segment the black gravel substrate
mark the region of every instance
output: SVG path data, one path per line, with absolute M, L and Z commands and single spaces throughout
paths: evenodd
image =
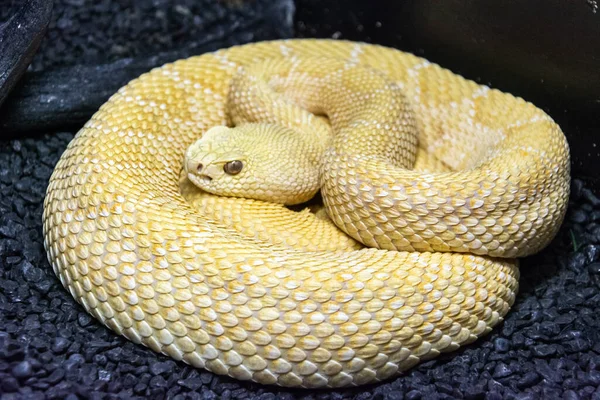
M 583 180 L 574 179 L 568 216 L 556 240 L 542 253 L 522 261 L 520 290 L 516 303 L 504 322 L 489 335 L 464 349 L 418 366 L 405 375 L 381 384 L 340 391 L 313 391 L 289 390 L 235 381 L 178 363 L 119 337 L 93 319 L 73 300 L 54 275 L 44 253 L 41 223 L 42 205 L 48 180 L 55 164 L 75 132 L 47 133 L 32 139 L 0 141 L 0 399 L 163 399 L 391 399 L 600 399 L 600 240 L 600 200 Z M 100 32 L 115 7 L 127 8 L 131 1 L 97 1 L 90 11 L 94 15 L 83 22 L 71 16 L 71 28 L 63 27 L 57 37 L 58 20 L 66 15 L 81 15 L 70 9 L 93 4 L 82 0 L 65 0 L 55 5 L 56 16 L 47 41 L 33 67 L 39 69 L 72 63 L 79 61 L 94 62 L 121 54 L 117 44 L 129 55 L 149 47 L 136 48 L 145 40 L 164 51 L 172 44 L 173 37 L 193 38 L 188 26 L 174 33 L 168 12 L 161 14 L 167 1 L 153 0 L 135 8 L 116 33 Z M 156 18 L 152 33 L 170 36 L 161 42 L 143 38 L 132 40 L 126 28 L 145 16 Z M 90 35 L 104 42 L 88 52 L 85 43 L 77 45 L 79 38 Z M 318 36 L 306 21 L 300 32 Z M 190 9 L 192 1 L 176 1 Z M 57 45 L 59 36 L 69 51 Z
M 172 361 L 117 336 L 90 317 L 65 291 L 47 263 L 43 247 L 41 227 L 42 204 L 46 186 L 54 165 L 72 137 L 73 133 L 60 133 L 36 139 L 16 140 L 0 143 L 0 255 L 0 392 L 4 393 L 1 399 L 124 398 L 134 397 L 191 399 L 244 398 L 271 399 L 279 398 L 330 399 L 421 399 L 447 398 L 488 399 L 600 399 L 600 318 L 597 311 L 600 306 L 600 200 L 587 189 L 584 182 L 575 179 L 568 218 L 555 242 L 541 254 L 523 261 L 520 294 L 505 322 L 490 335 L 461 351 L 421 365 L 406 375 L 380 385 L 343 391 L 292 391 L 234 381 Z

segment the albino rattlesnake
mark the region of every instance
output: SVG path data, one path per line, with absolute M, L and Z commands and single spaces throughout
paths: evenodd
M 517 288 L 518 270 L 515 258 L 543 249 L 556 233 L 566 210 L 570 178 L 568 145 L 560 129 L 544 112 L 522 100 L 471 82 L 415 56 L 379 46 L 328 40 L 290 40 L 243 45 L 165 65 L 129 83 L 110 99 L 79 132 L 60 159 L 51 178 L 44 207 L 45 244 L 50 262 L 63 284 L 90 313 L 119 334 L 179 360 L 234 378 L 287 386 L 320 387 L 358 385 L 385 379 L 441 352 L 452 351 L 486 333 L 508 312 Z M 216 196 L 198 191 L 181 172 L 186 149 L 211 127 L 230 123 L 226 107 L 233 78 L 240 69 L 272 58 L 285 60 L 281 65 L 300 66 L 314 78 L 336 64 L 345 71 L 337 77 L 348 80 L 336 95 L 330 91 L 326 97 L 335 104 L 345 100 L 355 111 L 342 107 L 331 125 L 341 127 L 360 109 L 367 127 L 337 141 L 326 157 L 323 189 L 326 207 L 333 220 L 357 240 L 395 250 L 357 249 L 360 245 L 337 230 L 330 221 L 306 212 L 293 212 L 278 204 Z M 364 99 L 378 91 L 380 77 L 392 83 L 390 94 L 401 110 L 380 112 L 392 103 L 381 99 L 368 103 L 346 91 L 360 92 Z M 373 131 L 396 132 L 394 121 L 416 127 L 419 138 L 396 142 L 403 134 L 370 136 Z M 379 71 L 358 86 L 351 78 L 362 64 Z M 298 76 L 285 68 L 276 70 L 293 85 Z M 345 152 L 344 147 L 371 152 L 364 157 Z M 324 127 L 325 119 L 307 117 L 312 125 Z M 410 166 L 417 155 L 413 171 L 403 170 L 391 164 Z M 307 99 L 315 87 L 302 82 Z M 273 79 L 272 86 L 285 88 L 284 79 Z

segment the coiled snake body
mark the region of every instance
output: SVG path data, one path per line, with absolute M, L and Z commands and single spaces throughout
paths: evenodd
M 61 157 L 50 180 L 43 212 L 45 244 L 53 269 L 76 300 L 105 325 L 129 339 L 197 367 L 240 379 L 285 386 L 334 387 L 365 384 L 388 378 L 442 352 L 452 351 L 490 331 L 505 315 L 514 301 L 518 278 L 517 258 L 542 250 L 556 234 L 566 210 L 570 179 L 568 146 L 560 129 L 545 113 L 525 101 L 471 82 L 413 55 L 375 45 L 325 40 L 291 40 L 250 44 L 182 60 L 148 72 L 119 90 L 84 126 Z M 227 107 L 235 98 L 230 81 L 243 69 L 267 64 L 272 60 L 287 60 L 315 83 L 327 67 L 336 64 L 339 89 L 327 92 L 333 105 L 343 101 L 359 105 L 361 115 L 342 106 L 329 116 L 335 135 L 322 167 L 324 204 L 333 222 L 305 211 L 295 212 L 275 203 L 211 195 L 192 186 L 182 169 L 186 149 L 212 127 L 233 124 Z M 391 82 L 392 100 L 380 102 L 365 101 L 380 92 L 377 78 Z M 376 80 L 352 80 L 356 65 L 376 70 Z M 326 119 L 303 112 L 307 122 L 325 128 Z M 245 105 L 260 115 L 269 102 Z M 399 125 L 415 129 L 417 137 L 404 137 Z M 275 86 L 300 75 L 274 76 Z M 307 83 L 305 90 L 308 99 L 314 87 Z M 352 237 L 340 233 L 335 224 Z

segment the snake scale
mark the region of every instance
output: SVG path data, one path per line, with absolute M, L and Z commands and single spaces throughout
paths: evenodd
M 305 388 L 354 386 L 385 380 L 426 360 L 473 342 L 500 322 L 515 300 L 519 274 L 516 258 L 539 252 L 554 237 L 565 214 L 569 194 L 570 164 L 568 144 L 561 130 L 547 114 L 526 101 L 473 82 L 414 55 L 381 46 L 333 40 L 295 39 L 241 45 L 171 63 L 141 75 L 114 94 L 79 131 L 56 165 L 48 187 L 43 216 L 44 243 L 53 269 L 73 297 L 93 316 L 120 335 L 180 361 L 241 380 Z M 310 125 L 337 130 L 321 171 L 323 200 L 329 217 L 264 201 L 212 195 L 193 186 L 183 168 L 186 150 L 212 127 L 233 125 L 228 109 L 236 97 L 230 83 L 242 70 L 269 65 L 270 60 L 293 60 L 291 66 L 303 65 L 303 73 L 317 83 L 325 67 L 337 66 L 338 88 L 326 93 L 332 103 L 347 102 L 327 117 L 299 110 Z M 238 101 L 261 116 L 270 105 Z M 403 137 L 397 124 L 415 128 L 417 139 Z M 388 101 L 377 85 L 382 79 L 392 84 Z M 299 86 L 309 100 L 315 88 L 305 81 Z M 299 75 L 273 77 L 274 87 Z M 355 81 L 356 72 L 367 68 L 374 73 Z

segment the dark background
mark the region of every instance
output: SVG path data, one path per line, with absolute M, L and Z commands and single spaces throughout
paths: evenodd
M 583 0 L 509 1 L 369 1 L 301 0 L 296 1 L 266 0 L 195 1 L 191 0 L 63 0 L 55 2 L 50 26 L 28 72 L 0 110 L 1 137 L 12 129 L 11 137 L 0 141 L 0 368 L 1 399 L 151 398 L 198 399 L 236 398 L 279 399 L 600 399 L 600 262 L 600 200 L 594 194 L 598 168 L 598 90 L 599 18 L 596 2 Z M 110 95 L 126 80 L 165 60 L 250 41 L 289 36 L 361 40 L 409 50 L 475 80 L 518 94 L 546 109 L 564 129 L 573 150 L 574 179 L 568 216 L 556 240 L 539 255 L 522 260 L 520 289 L 514 308 L 493 332 L 470 346 L 420 365 L 404 375 L 376 385 L 337 391 L 290 390 L 236 381 L 178 363 L 117 336 L 90 317 L 65 291 L 46 260 L 41 230 L 41 215 L 47 181 L 61 153 L 104 96 Z M 20 1 L 0 0 L 0 21 L 5 21 Z
M 570 142 L 575 175 L 585 177 L 598 191 L 600 162 L 600 21 L 597 1 L 588 0 L 507 0 L 500 2 L 481 0 L 374 0 L 370 1 L 298 0 L 289 24 L 275 23 L 286 11 L 281 11 L 281 4 L 293 2 L 274 1 L 270 3 L 253 0 L 216 0 L 211 2 L 154 0 L 146 1 L 119 0 L 109 1 L 64 0 L 57 2 L 48 32 L 29 71 L 44 71 L 54 67 L 80 65 L 103 65 L 132 57 L 139 65 L 123 77 L 110 73 L 88 88 L 88 92 L 106 91 L 89 102 L 84 89 L 74 101 L 88 105 L 81 113 L 70 109 L 61 113 L 58 105 L 50 104 L 48 110 L 55 120 L 49 125 L 36 118 L 36 112 L 24 114 L 22 104 L 14 101 L 0 109 L 0 125 L 8 133 L 16 117 L 27 132 L 45 128 L 78 127 L 97 109 L 99 98 L 105 99 L 121 84 L 149 68 L 148 58 L 155 56 L 154 65 L 213 49 L 218 44 L 224 46 L 271 37 L 314 37 L 358 40 L 390 46 L 423 56 L 468 78 L 521 96 L 547 111 L 562 127 Z M 0 6 L 0 21 L 7 19 L 12 9 L 23 1 L 3 0 L 4 6 Z M 77 85 L 66 78 L 74 74 L 72 69 L 51 79 L 86 89 L 78 76 Z M 56 98 L 74 97 L 73 93 L 54 88 Z M 34 75 L 37 84 L 45 75 Z M 268 16 L 265 21 L 260 19 L 260 14 Z M 45 109 L 37 103 L 37 111 Z

